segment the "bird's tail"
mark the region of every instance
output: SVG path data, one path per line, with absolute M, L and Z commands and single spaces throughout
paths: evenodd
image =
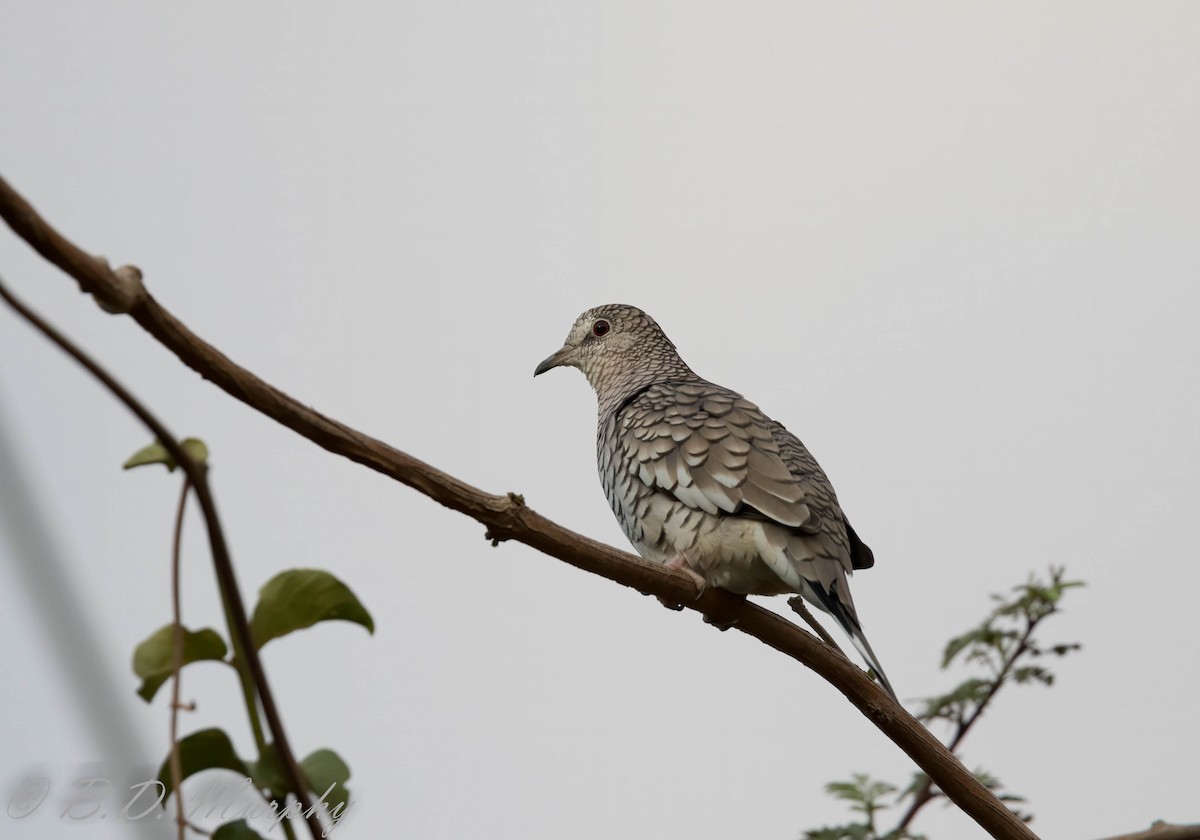
M 853 604 L 844 603 L 836 590 L 837 582 L 833 584 L 835 591 L 828 591 L 819 582 L 804 580 L 805 586 L 802 595 L 821 610 L 831 615 L 847 635 L 870 669 L 874 677 L 893 699 L 900 702 L 877 657 L 870 645 L 855 614 Z

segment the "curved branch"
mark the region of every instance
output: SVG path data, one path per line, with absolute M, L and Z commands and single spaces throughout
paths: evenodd
M 137 269 L 112 269 L 104 262 L 86 253 L 57 233 L 0 177 L 0 216 L 38 252 L 78 281 L 83 291 L 92 294 L 107 310 L 125 312 L 184 363 L 239 400 L 326 449 L 382 473 L 487 526 L 487 536 L 495 541 L 514 539 L 576 567 L 674 603 L 682 603 L 724 625 L 736 621 L 735 629 L 755 638 L 815 671 L 842 693 L 891 740 L 907 753 L 948 797 L 993 837 L 1008 840 L 1036 840 L 1036 835 L 978 781 L 936 738 L 851 662 L 781 616 L 713 587 L 697 598 L 694 584 L 685 574 L 648 563 L 569 530 L 529 509 L 520 495 L 490 495 L 385 443 L 310 409 L 238 365 L 190 331 L 143 288 Z
M 1144 831 L 1107 838 L 1104 840 L 1200 840 L 1200 824 L 1180 825 L 1169 824 L 1160 820 L 1154 822 L 1149 829 Z

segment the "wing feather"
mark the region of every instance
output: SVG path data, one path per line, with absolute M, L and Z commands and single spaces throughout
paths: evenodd
M 707 382 L 653 385 L 624 407 L 617 419 L 621 444 L 629 471 L 648 486 L 671 495 L 690 509 L 715 514 L 719 512 L 759 515 L 790 529 L 812 534 L 821 533 L 823 506 L 812 503 L 810 482 L 794 474 L 780 448 L 772 423 L 756 406 L 737 395 Z M 784 554 L 782 546 L 775 551 L 781 558 Z M 840 525 L 840 510 L 835 520 Z

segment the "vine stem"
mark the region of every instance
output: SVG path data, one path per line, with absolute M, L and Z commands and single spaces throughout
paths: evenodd
M 21 316 L 85 368 L 146 425 L 185 473 L 200 504 L 208 534 L 216 574 L 223 601 L 227 606 L 235 659 L 249 671 L 274 741 L 274 745 L 289 792 L 295 797 L 314 840 L 321 838 L 327 833 L 312 803 L 303 775 L 295 758 L 257 651 L 254 645 L 232 562 L 208 482 L 206 465 L 196 461 L 162 423 L 121 384 L 81 349 L 19 300 L 0 281 L 0 296 Z
M 178 735 L 178 721 L 180 709 L 181 675 L 184 662 L 184 628 L 182 623 L 180 574 L 181 560 L 181 538 L 186 502 L 190 488 L 190 481 L 184 478 L 175 519 L 172 546 L 171 583 L 173 616 L 172 635 L 172 692 L 170 718 L 170 736 L 171 752 L 169 757 L 172 788 L 175 793 L 177 840 L 185 840 L 187 825 L 182 789 L 182 768 Z

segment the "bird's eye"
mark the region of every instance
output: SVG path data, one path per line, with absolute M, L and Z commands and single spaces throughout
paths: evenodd
M 602 337 L 610 331 L 611 327 L 610 323 L 606 320 L 602 319 L 597 319 L 592 326 L 592 334 L 597 337 Z

